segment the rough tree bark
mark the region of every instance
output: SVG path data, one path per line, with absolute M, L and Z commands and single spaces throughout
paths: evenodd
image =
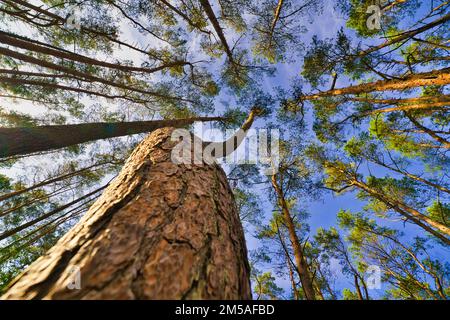
M 162 128 L 153 132 L 138 145 L 124 166 L 121 172 L 79 222 L 46 254 L 33 263 L 22 275 L 15 279 L 2 299 L 207 299 L 251 299 L 247 253 L 243 231 L 232 193 L 223 170 L 215 163 L 208 165 L 175 164 L 171 160 L 171 150 L 177 142 L 171 141 L 172 128 Z M 67 285 L 73 280 L 73 269 L 79 267 L 81 288 L 70 290 Z
M 225 118 L 217 117 L 198 117 L 194 118 L 167 120 L 140 121 L 132 122 L 104 123 L 91 123 L 68 125 L 57 125 L 30 127 L 8 128 L 0 128 L 0 158 L 49 150 L 57 149 L 90 141 L 134 134 L 148 132 L 160 128 L 169 126 L 176 127 L 181 127 L 192 124 L 196 121 L 215 121 L 226 120 Z

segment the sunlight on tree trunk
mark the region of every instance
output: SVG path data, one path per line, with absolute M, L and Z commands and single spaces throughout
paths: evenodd
M 32 264 L 22 275 L 15 279 L 2 299 L 247 299 L 251 298 L 247 252 L 243 231 L 230 187 L 223 171 L 217 164 L 207 165 L 177 165 L 171 162 L 171 151 L 176 143 L 169 140 L 173 129 L 166 128 L 156 130 L 140 143 L 127 161 L 121 172 L 79 222 L 45 255 Z M 69 290 L 68 285 L 77 266 L 80 272 L 80 289 Z

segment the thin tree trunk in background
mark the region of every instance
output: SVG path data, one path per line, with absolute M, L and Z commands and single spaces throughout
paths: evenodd
M 16 227 L 12 229 L 7 230 L 0 234 L 0 240 L 7 238 L 16 234 L 21 231 L 26 229 L 48 218 L 53 216 L 58 213 L 66 209 L 71 207 L 71 206 L 80 202 L 100 192 L 108 186 L 105 185 L 81 197 L 59 207 L 36 218 Z
M 291 284 L 292 289 L 294 298 L 295 300 L 299 300 L 299 298 L 297 286 L 295 281 L 294 272 L 293 268 L 288 257 L 286 260 L 289 272 L 289 277 Z
M 391 166 L 387 165 L 383 162 L 376 159 L 370 159 L 370 161 L 383 167 L 403 175 L 412 179 L 423 183 L 433 187 L 439 190 L 450 194 L 450 189 L 448 189 L 431 181 L 424 179 L 419 176 L 411 174 L 405 171 L 400 170 L 397 166 Z
M 449 245 L 450 243 L 450 239 L 447 237 L 450 236 L 450 228 L 444 225 L 433 220 L 427 216 L 412 208 L 398 201 L 389 198 L 388 195 L 383 194 L 376 190 L 368 186 L 364 183 L 356 180 L 352 182 L 355 186 L 364 191 L 373 197 L 379 200 L 388 205 L 393 209 L 405 217 L 406 219 L 419 226 L 445 243 Z
M 359 300 L 364 300 L 363 296 L 362 295 L 361 289 L 359 284 L 357 275 L 354 275 L 354 283 L 357 295 Z
M 405 115 L 414 125 L 417 128 L 423 131 L 435 140 L 441 144 L 443 148 L 450 149 L 450 142 L 443 138 L 437 134 L 432 130 L 429 129 L 423 125 L 409 113 L 408 112 L 404 112 Z
M 367 285 L 363 277 L 360 278 L 362 284 L 365 296 L 366 301 L 367 300 L 370 300 L 370 297 L 368 291 Z
M 321 289 L 316 281 L 314 281 L 313 284 L 314 287 L 316 292 L 317 292 L 317 294 L 319 298 L 318 300 L 325 300 L 325 298 L 324 297 Z
M 356 94 L 367 93 L 375 91 L 402 90 L 421 86 L 442 85 L 450 84 L 450 68 L 443 68 L 445 69 L 436 70 L 428 72 L 415 74 L 406 76 L 400 79 L 384 80 L 379 80 L 374 82 L 364 83 L 357 85 L 336 89 L 330 90 L 316 94 L 303 96 L 299 100 L 315 100 L 323 97 L 336 96 L 348 94 Z
M 300 241 L 296 233 L 294 223 L 290 214 L 289 209 L 285 200 L 282 192 L 279 186 L 274 174 L 271 179 L 273 188 L 274 188 L 283 213 L 284 220 L 289 232 L 289 236 L 292 244 L 298 272 L 299 272 L 299 276 L 305 296 L 307 300 L 315 300 L 315 294 L 313 286 L 312 280 L 306 261 Z
M 48 185 L 53 183 L 62 181 L 69 178 L 76 176 L 94 168 L 105 165 L 113 164 L 113 161 L 108 161 L 104 162 L 100 162 L 74 171 L 41 181 L 29 187 L 25 187 L 24 189 L 17 190 L 0 196 L 0 202 L 16 196 L 30 191 L 40 187 Z
M 199 1 L 203 8 L 215 31 L 218 36 L 227 56 L 230 61 L 231 62 L 235 61 L 234 60 L 232 53 L 224 34 L 222 29 L 216 16 L 208 0 L 199 0 Z
M 244 235 L 232 192 L 223 171 L 216 163 L 209 165 L 174 164 L 171 160 L 171 151 L 177 142 L 172 142 L 170 138 L 173 129 L 163 128 L 153 132 L 136 147 L 117 178 L 111 183 L 100 198 L 96 201 L 78 224 L 73 228 L 46 254 L 33 263 L 22 275 L 15 279 L 2 299 L 232 299 L 251 299 L 249 266 Z M 79 267 L 81 288 L 72 290 L 66 286 L 74 280 L 72 271 Z
M 437 95 L 435 96 L 425 96 L 410 98 L 404 98 L 396 99 L 392 98 L 382 99 L 373 98 L 357 97 L 346 97 L 344 102 L 351 101 L 364 102 L 373 104 L 396 105 L 401 106 L 427 104 L 443 102 L 446 102 L 450 104 L 450 95 Z
M 277 222 L 275 221 L 277 225 L 277 234 L 282 248 L 284 253 L 289 272 L 289 275 L 292 289 L 295 300 L 300 300 L 300 298 L 296 282 L 295 283 L 294 271 L 294 267 L 298 275 L 299 273 L 297 269 L 296 269 L 293 261 L 292 260 L 286 244 L 284 240 L 284 235 L 281 234 L 280 229 Z
M 193 28 L 199 31 L 208 35 L 211 35 L 211 32 L 207 30 L 202 29 L 198 24 L 190 19 L 187 15 L 165 0 L 160 0 L 163 4 L 180 16 Z
M 273 20 L 271 26 L 269 36 L 269 47 L 271 46 L 273 38 L 274 30 L 275 32 L 276 25 L 280 17 L 281 12 L 284 2 L 284 0 L 278 0 L 278 2 L 275 11 Z
M 373 115 L 382 113 L 386 113 L 402 111 L 407 112 L 405 111 L 416 110 L 431 110 L 429 111 L 437 110 L 441 110 L 446 108 L 443 108 L 450 105 L 450 100 L 446 101 L 441 101 L 429 103 L 412 104 L 406 105 L 399 105 L 395 107 L 384 108 L 376 109 L 361 113 L 365 116 L 369 115 Z
M 154 68 L 146 68 L 123 65 L 102 61 L 85 56 L 76 53 L 59 50 L 41 45 L 28 41 L 24 40 L 24 38 L 16 35 L 0 31 L 0 43 L 1 43 L 20 48 L 31 51 L 49 55 L 62 59 L 70 60 L 90 65 L 95 65 L 108 68 L 120 70 L 126 72 L 133 72 L 152 73 L 160 71 L 166 68 L 169 68 L 177 66 L 182 66 L 188 64 L 186 61 L 173 61 Z
M 175 127 L 181 127 L 192 124 L 196 121 L 215 121 L 224 120 L 224 118 L 218 117 L 199 117 L 194 118 L 167 120 L 141 121 L 133 122 L 103 123 L 92 123 L 69 125 L 61 125 L 32 127 L 12 128 L 0 128 L 0 158 L 55 149 L 66 147 L 90 141 L 135 134 L 149 132 L 159 128 L 170 126 Z
M 386 6 L 382 7 L 382 11 L 385 12 L 390 10 L 396 6 L 400 5 L 401 4 L 406 2 L 408 0 L 395 0 L 397 1 L 392 1 L 392 2 L 387 4 Z
M 317 268 L 318 272 L 322 277 L 324 280 L 325 289 L 328 293 L 329 294 L 331 299 L 333 300 L 337 300 L 335 293 L 331 287 L 328 280 L 325 276 L 320 267 L 320 263 Z
M 86 32 L 90 34 L 95 36 L 99 36 L 105 38 L 114 43 L 121 46 L 124 46 L 132 50 L 139 52 L 143 54 L 148 55 L 155 59 L 157 58 L 152 53 L 147 50 L 142 49 L 134 46 L 125 42 L 120 41 L 116 35 L 106 34 L 108 33 L 100 32 L 96 29 L 92 29 L 82 26 L 81 29 L 82 32 Z M 54 24 L 61 25 L 61 26 L 65 24 L 67 20 L 67 18 L 62 17 L 55 14 L 38 6 L 36 6 L 26 1 L 20 0 L 14 0 L 14 2 L 20 5 L 33 10 L 41 14 L 54 19 Z M 159 57 L 157 60 L 161 60 Z M 29 11 L 28 9 L 24 11 Z
M 117 83 L 113 81 L 88 73 L 79 71 L 75 69 L 70 68 L 40 59 L 12 50 L 0 46 L 0 54 L 29 63 L 40 66 L 45 68 L 64 73 L 64 74 L 73 76 L 74 79 L 83 79 L 80 81 L 94 82 L 101 83 L 113 87 L 138 93 L 145 94 L 161 98 L 176 100 L 184 100 L 181 98 L 173 97 L 169 96 L 156 92 L 144 90 L 139 88 L 122 83 Z M 8 79 L 9 78 L 2 78 L 0 82 L 4 82 L 8 83 Z M 16 80 L 16 81 L 21 80 L 12 78 L 9 81 Z M 21 79 L 26 83 L 27 79 Z M 29 84 L 32 81 L 28 80 Z
M 446 15 L 441 17 L 430 23 L 416 29 L 404 32 L 381 44 L 376 46 L 371 47 L 358 53 L 356 57 L 360 58 L 365 56 L 371 53 L 400 42 L 406 40 L 410 39 L 415 36 L 450 20 L 450 14 L 446 14 Z

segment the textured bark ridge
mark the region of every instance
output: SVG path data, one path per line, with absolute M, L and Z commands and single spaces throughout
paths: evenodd
M 170 135 L 173 129 L 163 128 L 155 131 L 145 138 L 133 152 L 121 172 L 89 210 L 78 224 L 73 228 L 45 255 L 37 260 L 20 276 L 13 283 L 2 299 L 251 299 L 247 253 L 243 231 L 232 193 L 223 170 L 217 165 L 177 165 L 171 162 L 170 153 L 175 143 L 170 141 Z M 80 268 L 81 288 L 70 290 L 67 285 L 73 281 L 73 268 Z

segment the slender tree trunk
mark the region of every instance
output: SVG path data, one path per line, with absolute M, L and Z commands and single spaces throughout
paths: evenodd
M 450 97 L 447 95 L 439 97 L 426 97 L 406 99 L 403 100 L 418 100 L 418 103 L 410 103 L 403 104 L 401 99 L 396 103 L 394 98 L 391 103 L 397 105 L 394 107 L 383 108 L 371 110 L 363 113 L 364 116 L 385 113 L 400 111 L 421 110 L 430 110 L 443 109 L 441 108 L 450 105 Z M 384 100 L 382 99 L 372 101 L 368 98 L 367 102 L 378 103 L 385 103 L 382 101 L 386 101 L 386 103 L 389 103 L 389 99 Z
M 354 283 L 357 295 L 359 300 L 364 300 L 361 290 L 358 279 L 357 275 L 355 273 L 354 278 Z
M 36 218 L 16 227 L 12 229 L 7 230 L 0 234 L 0 241 L 14 235 L 21 231 L 33 226 L 42 221 L 57 214 L 70 207 L 78 203 L 88 199 L 93 196 L 100 192 L 108 186 L 105 185 L 81 197 L 59 207 Z
M 294 268 L 298 275 L 299 274 L 298 270 L 295 267 L 295 265 L 291 258 L 291 257 L 284 239 L 284 235 L 281 234 L 281 232 L 280 227 L 279 227 L 277 222 L 275 221 L 277 225 L 277 234 L 282 248 L 284 253 L 289 272 L 289 275 L 293 292 L 293 293 L 295 300 L 299 300 L 300 298 L 296 282 L 295 281 L 294 272 Z
M 408 0 L 395 0 L 397 1 L 393 1 L 385 5 L 382 9 L 383 12 L 389 11 L 390 10 L 396 6 L 400 5 L 401 4 L 406 2 Z
M 447 188 L 430 181 L 422 178 L 419 176 L 411 174 L 405 171 L 400 170 L 395 167 L 387 165 L 383 162 L 376 159 L 368 159 L 374 163 L 379 165 L 385 168 L 393 171 L 403 175 L 412 179 L 433 187 L 439 190 L 450 194 L 450 189 L 447 189 Z
M 423 43 L 434 47 L 437 48 L 443 49 L 445 50 L 449 50 L 450 48 L 450 47 L 439 43 L 437 43 L 414 37 L 412 39 L 417 42 Z
M 428 30 L 444 23 L 450 20 L 450 13 L 441 17 L 430 23 L 416 29 L 404 32 L 381 44 L 362 51 L 357 54 L 357 57 L 363 57 L 371 53 L 400 42 L 406 40 L 410 39 L 415 36 Z
M 48 193 L 44 192 L 43 195 L 38 196 L 36 197 L 32 197 L 31 200 L 19 201 L 15 201 L 11 203 L 17 204 L 5 210 L 2 209 L 0 212 L 0 217 L 3 217 L 11 213 L 20 209 L 31 205 L 38 202 L 43 202 L 42 200 L 50 198 L 70 191 L 73 190 L 75 183 L 73 183 L 59 188 Z M 4 206 L 8 208 L 8 205 Z
M 278 0 L 278 1 L 277 5 L 275 9 L 274 16 L 271 26 L 269 34 L 269 47 L 271 46 L 273 38 L 273 36 L 277 23 L 279 20 L 281 12 L 284 2 L 284 0 Z
M 224 118 L 216 117 L 200 117 L 194 118 L 168 120 L 140 121 L 136 122 L 102 123 L 93 123 L 69 125 L 40 126 L 36 127 L 8 128 L 0 128 L 0 158 L 18 155 L 61 148 L 85 142 L 102 139 L 122 136 L 153 131 L 154 129 L 170 126 L 177 127 L 181 127 L 192 124 L 196 121 L 211 121 L 224 120 Z
M 373 98 L 355 97 L 348 97 L 343 101 L 350 101 L 365 102 L 374 104 L 393 105 L 397 105 L 401 106 L 410 105 L 429 104 L 442 102 L 450 104 L 450 95 L 440 95 L 436 96 L 426 96 L 410 98 L 398 99 L 377 99 Z
M 314 281 L 313 284 L 315 291 L 317 294 L 319 298 L 319 300 L 325 300 L 324 296 L 323 295 L 322 291 L 318 283 L 316 282 L 318 281 Z
M 161 2 L 166 6 L 184 19 L 192 28 L 208 35 L 211 35 L 211 32 L 207 30 L 202 29 L 198 24 L 190 19 L 187 15 L 177 8 L 175 6 L 171 5 L 169 1 L 165 0 L 160 0 L 156 2 L 158 2 L 158 5 L 160 1 Z
M 234 59 L 232 53 L 224 34 L 222 29 L 216 16 L 208 0 L 199 0 L 199 1 L 203 8 L 207 16 L 215 30 L 218 36 L 226 54 L 231 63 L 232 61 L 233 63 Z
M 133 102 L 149 102 L 141 98 L 134 99 L 124 94 L 120 95 L 112 95 L 105 93 L 98 92 L 85 89 L 78 87 L 73 87 L 61 85 L 50 82 L 39 81 L 22 78 L 21 79 L 14 77 L 0 77 L 0 83 L 5 83 L 15 85 L 27 85 L 36 86 L 44 88 L 48 88 L 52 90 L 60 90 L 81 93 L 101 97 L 108 99 L 124 99 Z M 84 81 L 86 80 L 79 79 L 78 80 Z
M 233 299 L 251 299 L 249 274 L 250 273 L 244 236 L 232 193 L 223 170 L 215 163 L 207 165 L 174 164 L 171 159 L 171 151 L 178 141 L 171 141 L 172 128 L 163 128 L 153 132 L 136 147 L 119 175 L 92 206 L 79 223 L 73 228 L 46 254 L 33 263 L 22 275 L 15 279 L 2 299 Z M 80 289 L 69 289 L 68 284 L 73 283 L 74 270 L 80 270 Z
M 58 16 L 38 6 L 36 6 L 26 1 L 22 0 L 14 0 L 15 3 L 27 7 L 47 16 L 59 21 L 64 22 L 65 20 L 65 19 Z
M 273 175 L 271 180 L 283 213 L 284 220 L 288 229 L 290 240 L 292 244 L 298 272 L 299 272 L 299 276 L 305 296 L 307 300 L 315 300 L 315 294 L 313 286 L 313 282 L 306 261 L 300 241 L 296 233 L 295 227 L 288 207 L 283 195 L 282 191 L 279 186 L 275 175 Z
M 85 56 L 76 53 L 68 52 L 64 50 L 59 50 L 34 43 L 21 39 L 16 35 L 0 31 L 0 43 L 31 51 L 49 55 L 57 58 L 70 60 L 90 65 L 95 65 L 108 68 L 119 70 L 126 72 L 131 72 L 154 73 L 170 67 L 181 66 L 188 64 L 186 61 L 175 61 L 164 64 L 154 68 L 146 68 L 122 65 L 115 63 L 111 63 L 102 61 Z
M 360 277 L 360 278 L 364 292 L 365 298 L 366 300 L 370 300 L 369 294 L 368 291 L 367 285 L 363 277 Z
M 442 107 L 448 106 L 450 102 L 434 102 L 436 103 L 422 104 L 417 104 L 405 105 L 393 107 L 378 109 L 376 109 L 366 112 L 363 113 L 362 116 L 374 115 L 384 113 L 388 113 L 400 111 L 419 110 L 432 110 L 443 109 Z
M 126 47 L 132 50 L 153 58 L 157 60 L 163 61 L 163 59 L 153 54 L 147 50 L 139 48 L 135 46 L 128 43 L 122 41 L 118 39 L 116 34 L 110 34 L 99 31 L 95 29 L 86 28 L 85 26 L 81 26 L 81 32 L 89 34 L 93 37 L 99 36 L 108 40 L 120 46 Z M 14 2 L 23 6 L 30 9 L 34 10 L 39 13 L 48 17 L 54 19 L 53 25 L 60 25 L 62 26 L 66 23 L 67 19 L 57 15 L 49 11 L 42 8 L 43 7 L 36 6 L 26 1 L 20 0 L 14 0 Z M 28 23 L 33 21 L 27 20 Z
M 418 129 L 422 130 L 432 138 L 441 144 L 442 148 L 450 149 L 450 142 L 443 138 L 437 134 L 432 130 L 429 129 L 423 125 L 416 119 L 412 115 L 407 112 L 403 113 Z
M 0 257 L 0 264 L 6 263 L 6 261 L 19 255 L 22 250 L 25 249 L 50 233 L 55 231 L 56 228 L 62 224 L 72 219 L 78 217 L 82 213 L 86 211 L 83 207 L 82 209 L 75 212 L 66 217 L 61 218 L 59 217 L 57 222 L 52 224 L 46 224 L 42 227 L 37 228 L 32 232 L 17 240 L 9 244 L 3 249 L 11 248 L 8 253 Z M 36 233 L 38 234 L 25 242 L 21 242 Z M 37 232 L 41 231 L 40 233 Z
M 412 208 L 398 201 L 391 199 L 386 195 L 381 193 L 376 190 L 371 188 L 364 183 L 359 181 L 354 180 L 353 184 L 379 200 L 387 204 L 391 207 L 396 211 L 431 234 L 435 236 L 447 244 L 450 244 L 450 239 L 447 237 L 450 236 L 450 228 L 444 225 L 433 220 L 427 216 Z
M 431 269 L 427 268 L 420 260 L 416 253 L 404 245 L 396 238 L 385 233 L 379 232 L 374 231 L 376 230 L 370 229 L 364 229 L 364 230 L 377 236 L 383 237 L 390 240 L 396 244 L 406 252 L 424 272 L 431 276 L 435 281 L 435 285 L 439 296 L 444 300 L 448 299 L 445 294 L 440 280 L 438 275 Z
M 2 47 L 0 47 L 0 54 L 26 62 L 56 71 L 62 72 L 67 75 L 71 75 L 75 79 L 81 79 L 81 81 L 101 83 L 112 87 L 157 97 L 166 99 L 183 100 L 182 98 L 165 95 L 157 92 L 144 90 L 139 88 L 121 83 L 119 83 L 81 71 L 63 66 L 28 55 Z M 19 81 L 23 81 L 24 85 L 26 83 L 32 84 L 32 80 L 18 79 L 1 78 L 0 82 L 6 82 L 14 80 Z M 64 86 L 58 86 L 61 88 Z
M 286 262 L 288 267 L 289 273 L 289 277 L 291 284 L 292 289 L 294 298 L 295 300 L 299 300 L 299 298 L 298 289 L 295 281 L 294 272 L 293 268 L 288 257 L 286 257 Z
M 108 161 L 104 162 L 100 162 L 68 173 L 44 180 L 29 187 L 11 192 L 0 196 L 0 202 L 8 199 L 30 191 L 40 187 L 48 185 L 57 182 L 65 180 L 81 174 L 94 168 L 105 165 L 112 164 L 114 163 L 112 161 Z
M 400 79 L 381 80 L 347 87 L 343 88 L 330 90 L 312 95 L 308 95 L 300 97 L 300 100 L 315 100 L 323 97 L 336 96 L 348 94 L 356 94 L 367 93 L 375 91 L 402 90 L 421 86 L 440 85 L 450 84 L 450 67 L 438 70 L 434 70 L 430 72 L 420 73 L 406 76 Z
M 325 275 L 322 271 L 320 267 L 320 264 L 318 264 L 317 269 L 323 280 L 324 280 L 325 288 L 324 288 L 329 295 L 332 300 L 336 300 L 336 295 L 332 288 L 331 287 L 328 280 L 325 276 Z

